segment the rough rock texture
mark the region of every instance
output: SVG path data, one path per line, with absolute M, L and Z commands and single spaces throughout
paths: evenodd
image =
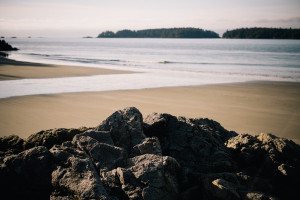
M 31 135 L 25 140 L 16 135 L 4 136 L 6 137 L 0 138 L 0 156 L 3 156 L 9 154 L 14 154 L 19 153 L 24 150 L 39 146 L 44 146 L 48 148 L 49 150 L 52 146 L 57 145 L 59 145 L 66 141 L 72 141 L 73 137 L 78 134 L 86 131 L 92 128 L 80 127 L 82 128 L 74 129 L 67 129 L 63 128 L 57 129 L 44 130 L 37 133 Z
M 297 191 L 296 187 L 300 185 L 300 146 L 289 140 L 283 138 L 279 138 L 271 134 L 260 133 L 262 134 L 255 136 L 245 134 L 243 135 L 239 135 L 228 140 L 226 145 L 232 153 L 232 157 L 236 162 L 240 171 L 244 173 L 241 177 L 242 181 L 254 191 L 258 191 L 267 194 L 271 194 L 280 198 L 281 199 L 293 199 L 295 196 Z M 253 199 L 260 199 L 257 197 L 263 195 L 252 195 L 252 193 L 246 195 L 248 199 L 253 197 Z
M 117 167 L 119 164 L 127 158 L 127 154 L 125 150 L 122 148 L 114 146 L 113 145 L 100 142 L 88 136 L 76 135 L 73 140 L 73 144 L 77 145 L 78 148 L 88 154 L 99 171 L 100 170 L 110 170 Z
M 5 136 L 2 138 L 0 138 L 0 156 L 2 156 L 10 154 L 15 154 L 20 152 L 24 150 L 23 146 L 24 144 L 24 140 L 18 136 L 16 135 L 11 135 L 9 136 Z
M 229 151 L 224 144 L 227 139 L 238 134 L 233 132 L 229 132 L 224 129 L 216 122 L 205 119 L 187 119 L 183 117 L 175 117 L 168 114 L 161 114 L 153 113 L 144 119 L 144 129 L 147 136 L 154 136 L 158 137 L 162 147 L 162 154 L 173 157 L 181 165 L 181 169 L 179 171 L 179 188 L 182 198 L 190 199 L 193 198 L 210 198 L 210 194 L 207 195 L 206 192 L 200 192 L 207 183 L 205 181 L 208 173 L 234 172 L 236 168 L 235 162 L 232 159 Z
M 73 199 L 107 199 L 107 194 L 100 180 L 100 178 L 95 168 L 91 159 L 85 152 L 80 150 L 76 148 L 70 142 L 66 142 L 61 145 L 52 147 L 50 150 L 54 158 L 53 163 L 52 182 L 53 190 L 52 194 L 51 199 L 59 199 L 63 197 Z
M 50 149 L 51 147 L 55 145 L 59 145 L 66 141 L 71 141 L 75 135 L 86 131 L 90 129 L 91 128 L 82 127 L 78 129 L 67 129 L 63 128 L 59 129 L 52 129 L 44 131 L 41 131 L 28 137 L 25 142 L 24 144 L 24 148 L 27 149 L 37 146 L 44 146 Z
M 108 131 L 115 146 L 117 146 L 123 148 L 130 154 L 132 150 L 133 146 L 134 146 L 140 143 L 146 137 L 143 132 L 143 119 L 142 115 L 138 109 L 134 108 L 126 108 L 123 110 L 117 111 L 100 124 L 95 130 L 98 131 Z
M 8 156 L 1 160 L 0 175 L 0 180 L 1 196 L 10 199 L 45 199 L 49 198 L 50 193 L 52 189 L 51 182 L 51 175 L 52 155 L 46 147 L 39 146 L 22 152 L 16 155 L 12 155 Z
M 143 199 L 147 200 L 162 199 L 215 199 L 219 200 L 232 199 L 236 200 L 243 199 L 292 199 L 297 196 L 300 174 L 300 147 L 292 141 L 263 133 L 257 136 L 241 135 L 226 130 L 218 123 L 212 120 L 204 119 L 188 119 L 167 114 L 152 113 L 143 120 L 142 114 L 135 108 L 126 108 L 113 114 L 94 129 L 59 129 L 40 132 L 24 140 L 16 136 L 11 136 L 0 138 L 0 188 L 12 199 L 51 199 L 55 200 L 68 199 L 108 199 L 112 200 Z

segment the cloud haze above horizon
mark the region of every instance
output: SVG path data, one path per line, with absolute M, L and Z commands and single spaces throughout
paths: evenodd
M 191 27 L 201 28 L 214 31 L 221 35 L 225 31 L 237 28 L 248 27 L 300 28 L 300 0 L 254 0 L 250 1 L 232 0 L 212 0 L 208 1 L 190 0 L 153 0 L 149 1 L 143 0 L 56 0 L 49 1 L 39 0 L 0 0 L 0 35 L 9 37 L 14 36 L 20 37 L 31 36 L 58 37 L 68 37 L 97 36 L 100 32 L 108 30 L 116 31 L 123 29 L 129 29 L 136 30 L 154 28 Z

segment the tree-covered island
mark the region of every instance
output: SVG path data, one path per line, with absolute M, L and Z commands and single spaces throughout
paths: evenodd
M 220 36 L 216 33 L 212 31 L 195 28 L 163 28 L 161 29 L 154 29 L 136 30 L 138 31 L 133 30 L 129 30 L 127 29 L 118 31 L 115 33 L 111 31 L 107 31 L 103 32 L 98 35 L 98 38 L 219 38 Z
M 233 38 L 244 39 L 300 39 L 300 29 L 294 29 L 288 28 L 290 29 L 276 28 L 239 28 L 241 29 L 236 29 L 228 31 L 227 31 L 223 34 L 223 38 L 228 38 L 235 39 Z

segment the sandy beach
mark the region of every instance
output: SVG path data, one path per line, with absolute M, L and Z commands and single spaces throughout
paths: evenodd
M 191 118 L 209 118 L 219 122 L 224 128 L 241 133 L 257 134 L 262 132 L 273 133 L 279 136 L 293 139 L 299 143 L 300 139 L 300 84 L 284 82 L 248 82 L 246 83 L 224 84 L 190 87 L 180 87 L 119 91 L 87 93 L 75 93 L 51 95 L 28 96 L 0 99 L 0 124 L 1 136 L 15 134 L 24 138 L 41 130 L 57 128 L 77 128 L 81 126 L 94 127 L 116 110 L 131 106 L 137 107 L 145 116 L 153 112 L 168 113 L 177 116 L 183 116 Z M 115 73 L 130 73 L 128 72 L 103 69 L 85 68 L 66 66 L 59 66 L 10 61 L 0 65 L 2 79 L 35 78 L 42 78 L 60 76 L 70 76 Z

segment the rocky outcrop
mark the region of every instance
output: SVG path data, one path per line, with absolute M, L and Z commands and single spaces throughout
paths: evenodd
M 109 132 L 114 145 L 123 148 L 130 154 L 132 150 L 133 146 L 139 144 L 142 140 L 146 138 L 143 132 L 143 118 L 141 113 L 135 108 L 126 108 L 116 112 L 104 121 L 97 127 L 96 127 L 95 131 L 107 131 Z
M 298 179 L 300 166 L 300 146 L 291 141 L 268 134 L 261 134 L 257 136 L 241 135 L 226 130 L 218 123 L 212 120 L 204 119 L 188 119 L 167 114 L 154 113 L 143 119 L 142 114 L 135 108 L 128 108 L 116 112 L 109 117 L 94 129 L 60 129 L 40 132 L 24 140 L 16 136 L 5 137 L 0 139 L 0 147 L 2 152 L 0 160 L 0 185 L 6 195 L 12 199 L 26 198 L 35 199 L 103 199 L 119 200 L 128 199 L 143 199 L 147 200 L 162 199 L 251 199 L 290 199 L 297 195 L 297 188 L 300 184 Z
M 15 51 L 19 49 L 13 47 L 4 40 L 0 40 L 0 51 Z
M 244 184 L 244 187 L 251 187 L 252 191 L 259 192 L 256 194 L 246 194 L 248 200 L 252 195 L 256 200 L 259 195 L 271 194 L 280 198 L 281 199 L 293 199 L 295 196 L 297 191 L 296 186 L 300 184 L 300 146 L 289 140 L 283 138 L 279 138 L 271 134 L 260 133 L 262 134 L 255 136 L 248 135 L 246 134 L 237 136 L 230 139 L 226 142 L 226 146 L 231 150 L 233 159 L 236 161 L 239 171 L 241 171 L 238 176 Z
M 44 131 L 41 131 L 28 137 L 25 141 L 24 144 L 24 149 L 28 149 L 37 146 L 44 146 L 48 148 L 49 150 L 52 146 L 61 144 L 64 142 L 68 141 L 72 141 L 73 137 L 78 134 L 82 133 L 90 129 L 90 128 L 85 127 L 81 127 L 77 129 L 68 129 L 64 128 L 56 129 L 52 129 Z
M 1 197 L 9 199 L 45 199 L 49 198 L 52 188 L 51 183 L 52 159 L 52 155 L 46 147 L 41 146 L 39 147 L 35 147 L 15 155 L 7 156 L 1 159 L 0 176 Z
M 71 142 L 66 142 L 61 145 L 52 147 L 50 150 L 53 156 L 53 162 L 52 166 L 53 168 L 52 177 L 52 181 L 51 181 L 53 189 L 51 196 L 51 199 L 107 199 L 107 194 L 100 179 L 99 175 L 96 170 L 90 157 L 84 152 L 73 146 Z
M 85 127 L 81 127 L 77 129 L 67 129 L 63 128 L 57 129 L 44 130 L 37 133 L 33 134 L 30 136 L 25 140 L 16 135 L 5 136 L 5 137 L 0 138 L 0 156 L 4 156 L 4 155 L 20 153 L 21 152 L 28 149 L 39 146 L 44 146 L 48 148 L 49 150 L 52 146 L 57 145 L 59 145 L 66 141 L 72 141 L 73 137 L 78 134 L 86 131 L 90 129 Z
M 14 154 L 19 153 L 24 150 L 23 146 L 24 144 L 24 140 L 18 136 L 16 135 L 11 135 L 9 136 L 5 136 L 1 138 L 0 139 L 0 156 L 2 156 L 10 154 Z

